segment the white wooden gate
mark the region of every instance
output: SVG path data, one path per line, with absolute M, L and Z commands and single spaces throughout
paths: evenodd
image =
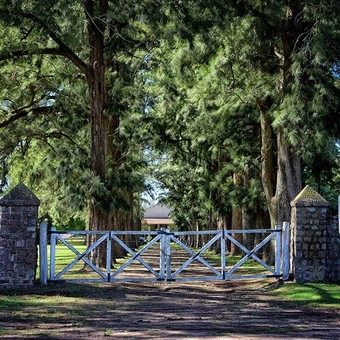
M 40 266 L 40 283 L 45 285 L 49 281 L 90 282 L 152 281 L 168 282 L 179 281 L 192 281 L 225 280 L 251 278 L 282 277 L 285 281 L 289 275 L 289 224 L 285 221 L 282 228 L 276 227 L 276 229 L 204 231 L 192 232 L 171 232 L 167 229 L 163 230 L 146 232 L 142 231 L 61 231 L 51 230 L 50 235 L 50 255 L 48 261 L 47 226 L 43 222 L 40 228 L 40 246 L 39 250 Z M 83 235 L 98 234 L 98 240 L 85 250 L 80 251 L 73 246 L 68 239 L 74 235 Z M 74 254 L 74 260 L 64 266 L 60 271 L 56 273 L 57 249 L 56 243 L 62 244 Z M 89 256 L 94 249 L 105 242 L 106 245 L 106 268 L 99 268 L 90 261 Z M 95 278 L 63 278 L 80 262 L 88 266 Z M 259 251 L 270 242 L 275 242 L 275 264 L 271 266 L 264 262 L 258 255 Z M 247 234 L 264 235 L 263 239 L 259 241 L 253 249 L 248 249 L 236 239 L 236 234 Z M 112 263 L 112 246 L 118 246 L 124 249 L 129 256 L 125 261 L 117 266 Z M 242 251 L 243 255 L 234 263 L 229 263 L 226 242 L 232 243 Z M 205 237 L 206 241 L 203 247 L 199 249 L 194 249 L 185 244 L 184 237 Z M 238 273 L 248 260 L 252 260 L 259 267 L 263 269 L 264 273 Z M 125 236 L 141 237 L 145 242 L 137 251 L 121 239 Z M 218 264 L 205 256 L 208 250 L 215 245 L 220 251 L 220 259 Z M 144 271 L 141 276 L 135 275 L 131 267 L 137 262 Z M 145 259 L 151 251 L 157 255 L 156 262 Z M 205 272 L 201 269 L 196 273 L 194 269 L 199 266 L 204 268 Z M 131 269 L 127 275 L 123 276 L 127 269 Z

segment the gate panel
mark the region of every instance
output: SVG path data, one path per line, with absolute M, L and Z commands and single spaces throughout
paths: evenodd
M 276 231 L 270 230 L 257 230 L 243 231 L 243 233 L 264 233 L 266 232 L 270 234 L 251 250 L 248 249 L 239 242 L 233 237 L 229 234 L 234 233 L 231 231 L 225 232 L 225 237 L 238 247 L 244 252 L 244 256 L 226 272 L 226 279 L 241 278 L 259 278 L 275 276 L 281 275 L 274 270 L 276 269 L 271 267 L 259 258 L 256 254 L 258 251 L 274 238 L 276 233 L 280 233 L 281 230 L 274 230 Z M 266 270 L 272 274 L 266 274 L 250 275 L 248 274 L 235 276 L 231 275 L 250 259 L 254 260 L 258 263 Z
M 180 281 L 184 281 L 203 280 L 201 279 L 210 280 L 217 280 L 223 278 L 223 272 L 217 269 L 207 260 L 202 257 L 203 253 L 214 245 L 214 243 L 220 241 L 222 238 L 222 231 L 211 231 L 209 232 L 195 232 L 190 234 L 184 232 L 182 233 L 178 232 L 170 236 L 170 240 L 174 243 L 180 246 L 180 249 L 186 250 L 187 254 L 191 255 L 178 269 L 171 273 L 170 279 L 173 281 L 177 280 Z M 206 243 L 201 249 L 197 249 L 193 250 L 177 238 L 183 235 L 216 235 Z M 204 276 L 200 275 L 196 276 L 183 275 L 183 273 L 185 270 L 189 271 L 189 265 L 196 264 L 198 260 L 203 266 L 198 267 L 197 264 L 195 268 L 209 269 L 215 276 Z M 173 253 L 177 252 L 174 248 Z M 182 272 L 183 277 L 179 276 Z
M 153 281 L 168 282 L 175 281 L 224 280 L 250 278 L 281 277 L 288 280 L 289 272 L 289 224 L 285 222 L 283 230 L 277 227 L 274 231 L 270 229 L 248 230 L 234 230 L 187 232 L 171 232 L 167 229 L 153 232 L 101 231 L 62 231 L 50 230 L 50 281 L 60 280 L 76 282 L 102 282 Z M 43 241 L 47 230 L 42 229 L 40 257 L 41 284 L 47 284 L 47 243 Z M 106 268 L 99 268 L 91 262 L 90 255 L 93 250 L 104 242 L 106 243 Z M 276 246 L 275 257 L 275 266 L 270 266 L 261 259 L 259 253 L 265 246 L 274 241 Z M 256 245 L 250 250 L 233 236 L 238 233 L 253 233 L 258 235 Z M 89 247 L 84 246 L 75 246 L 72 242 L 74 235 L 85 237 L 90 234 L 97 234 L 100 238 Z M 124 259 L 119 259 L 116 263 L 112 264 L 112 253 L 118 246 L 129 255 Z M 69 263 L 64 263 L 62 267 L 59 252 L 62 246 L 74 257 Z M 243 255 L 236 257 L 229 256 L 228 248 L 232 243 L 242 251 Z M 194 248 L 190 239 L 194 237 L 204 244 L 199 248 Z M 128 240 L 136 240 L 136 236 L 144 242 L 141 246 L 135 249 L 135 241 L 128 245 Z M 57 262 L 59 270 L 56 274 Z M 281 252 L 284 256 L 281 261 Z
M 85 282 L 100 282 L 107 281 L 108 268 L 99 268 L 92 263 L 88 257 L 93 250 L 101 244 L 105 242 L 109 244 L 110 232 L 95 232 L 101 237 L 88 248 L 85 245 L 85 237 L 89 233 L 78 231 L 68 231 L 66 232 L 56 231 L 54 227 L 51 231 L 50 242 L 50 280 L 55 281 L 62 280 L 62 281 Z M 68 263 L 64 263 L 63 257 L 67 256 L 67 258 L 71 257 L 70 254 L 73 254 L 73 260 Z M 110 265 L 109 255 L 110 249 L 110 245 L 107 248 L 107 265 Z M 78 243 L 82 243 L 84 244 L 73 245 L 75 238 L 77 236 Z M 58 260 L 60 272 L 56 273 L 56 266 Z M 83 241 L 79 240 L 79 237 L 82 237 Z
M 137 261 L 145 268 L 155 277 L 148 280 L 155 281 L 164 279 L 159 271 L 158 272 L 153 268 L 151 264 L 147 263 L 141 256 L 146 253 L 149 249 L 157 244 L 161 240 L 162 235 L 158 235 L 149 242 L 138 251 L 136 252 L 126 245 L 118 236 L 121 233 L 117 232 L 112 232 L 112 240 L 115 241 L 127 251 L 127 253 L 133 256 L 129 259 L 110 275 L 110 282 L 119 281 L 141 281 L 146 279 L 144 278 L 134 278 L 129 275 L 121 278 L 117 277 L 124 272 L 134 261 Z

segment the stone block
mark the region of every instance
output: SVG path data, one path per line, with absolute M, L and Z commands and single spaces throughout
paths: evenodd
M 16 243 L 16 247 L 25 247 L 25 241 L 23 240 L 18 240 Z
M 308 213 L 309 212 L 311 213 L 316 212 L 316 208 L 315 207 L 311 207 L 306 209 Z
M 319 251 L 319 255 L 322 259 L 323 258 L 326 256 L 326 252 L 324 250 L 320 250 L 322 251 Z
M 304 250 L 302 253 L 302 258 L 308 258 L 309 256 L 309 250 Z

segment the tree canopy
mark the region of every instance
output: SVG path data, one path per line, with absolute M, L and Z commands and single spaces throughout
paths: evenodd
M 42 200 L 42 213 L 51 215 L 57 223 L 64 224 L 71 219 L 87 220 L 90 229 L 122 228 L 130 230 L 138 227 L 138 215 L 141 205 L 141 194 L 146 188 L 147 178 L 155 178 L 167 191 L 166 202 L 172 206 L 178 226 L 182 228 L 204 228 L 272 226 L 290 218 L 290 202 L 306 182 L 313 184 L 331 198 L 339 187 L 337 171 L 339 167 L 339 22 L 340 4 L 336 1 L 261 1 L 253 0 L 227 1 L 131 1 L 127 7 L 124 3 L 105 0 L 51 1 L 44 0 L 14 1 L 0 4 L 0 102 L 0 150 L 1 190 L 6 190 L 20 180 L 30 186 Z

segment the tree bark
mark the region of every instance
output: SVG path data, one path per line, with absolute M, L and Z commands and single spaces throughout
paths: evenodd
M 299 192 L 302 186 L 301 171 L 301 156 L 288 142 L 286 137 L 279 127 L 275 137 L 271 124 L 271 119 L 268 113 L 270 107 L 270 103 L 267 99 L 260 103 L 261 135 L 262 175 L 262 181 L 270 217 L 271 229 L 277 224 L 281 225 L 285 221 L 290 221 L 291 210 L 290 203 Z M 278 54 L 281 72 L 281 76 L 279 89 L 281 93 L 281 104 L 286 96 L 289 95 L 291 84 L 293 80 L 291 73 L 292 56 L 299 47 L 303 41 L 300 37 L 304 30 L 303 23 L 303 8 L 301 0 L 288 0 L 286 8 L 286 16 L 281 25 L 281 44 Z M 270 263 L 273 256 L 273 248 L 267 258 Z
M 270 218 L 268 212 L 263 210 L 262 207 L 258 206 L 257 208 L 256 219 L 256 229 L 269 229 L 270 222 Z M 271 250 L 271 243 L 267 243 L 266 245 L 262 247 L 261 252 L 261 257 L 263 261 L 268 262 L 269 262 Z M 263 234 L 256 233 L 255 236 L 254 244 L 256 245 L 260 243 L 267 235 L 268 234 L 261 233 Z
M 248 230 L 255 229 L 256 225 L 256 214 L 254 210 L 243 205 L 242 210 L 242 222 L 243 230 Z M 246 248 L 250 250 L 253 249 L 255 240 L 255 234 L 251 233 L 244 233 L 243 235 L 243 239 L 242 243 Z
M 242 211 L 241 207 L 233 207 L 232 212 L 232 224 L 231 226 L 232 230 L 241 230 L 242 228 Z M 230 254 L 231 256 L 238 255 L 242 253 L 241 249 L 232 242 L 231 241 L 230 248 Z M 233 175 L 233 179 L 234 185 L 240 185 L 242 181 L 242 178 L 240 174 L 234 173 Z M 235 233 L 231 235 L 234 238 L 239 242 L 242 243 L 242 234 Z
M 291 208 L 290 203 L 302 189 L 301 168 L 301 156 L 296 151 L 292 151 L 288 144 L 283 137 L 281 133 L 279 133 L 277 138 L 278 148 L 278 161 L 277 184 L 275 196 L 275 199 L 277 206 L 276 210 L 277 214 L 276 224 L 281 225 L 285 221 L 289 222 L 291 215 Z
M 115 51 L 106 51 L 104 36 L 117 33 L 112 28 L 113 24 L 108 22 L 107 14 L 108 8 L 108 0 L 85 0 L 84 7 L 86 16 L 89 46 L 89 60 L 87 81 L 89 90 L 91 117 L 91 160 L 92 180 L 101 183 L 104 189 L 109 191 L 107 198 L 99 193 L 94 192 L 90 198 L 89 205 L 89 230 L 137 230 L 140 225 L 135 222 L 133 210 L 134 200 L 132 190 L 127 188 L 111 188 L 111 176 L 126 175 L 121 168 L 124 161 L 120 132 L 120 112 L 109 112 L 110 92 L 110 84 L 106 80 L 106 73 L 113 71 L 120 77 L 126 76 L 125 71 L 118 62 L 114 62 Z M 97 266 L 106 266 L 106 245 L 103 244 L 92 252 L 91 259 Z M 114 242 L 112 249 L 113 262 L 117 257 L 122 257 L 126 255 L 126 251 Z M 119 236 L 133 250 L 138 244 L 138 238 L 127 236 Z M 114 199 L 126 201 L 122 205 L 129 206 L 129 210 L 119 207 L 112 207 Z M 98 237 L 93 235 L 88 242 L 94 243 Z
M 302 186 L 301 157 L 298 151 L 293 146 L 288 143 L 287 138 L 280 129 L 277 134 L 277 174 L 275 198 L 276 210 L 276 217 L 275 224 L 281 225 L 285 221 L 290 221 L 291 213 L 290 203 L 301 190 Z M 282 46 L 281 69 L 282 98 L 285 98 L 290 93 L 293 80 L 291 68 L 292 64 L 292 58 L 294 54 L 300 48 L 303 41 L 300 36 L 306 29 L 303 16 L 303 5 L 301 0 L 289 0 L 287 4 L 285 21 L 283 25 L 281 37 Z
M 242 229 L 244 230 L 248 230 L 255 229 L 256 225 L 256 210 L 253 208 L 251 208 L 249 203 L 247 204 L 243 204 L 242 207 Z M 243 236 L 243 244 L 247 249 L 251 250 L 254 246 L 255 238 L 253 233 L 244 233 Z M 249 187 L 250 183 L 250 179 L 255 175 L 253 171 L 247 166 L 244 170 L 243 179 L 243 185 L 245 188 Z
M 276 214 L 277 207 L 275 195 L 276 185 L 276 180 L 277 168 L 275 160 L 275 152 L 276 148 L 274 144 L 275 143 L 274 134 L 271 124 L 271 120 L 268 113 L 268 103 L 261 103 L 260 108 L 261 136 L 261 159 L 262 163 L 261 172 L 262 185 L 264 190 L 268 210 L 270 218 L 270 227 L 274 228 L 276 221 L 277 212 Z
M 301 189 L 301 157 L 298 152 L 291 147 L 283 133 L 279 128 L 275 135 L 271 125 L 272 121 L 268 113 L 271 104 L 269 100 L 265 99 L 260 105 L 261 135 L 262 175 L 262 182 L 264 190 L 272 228 L 277 224 L 281 225 L 283 221 L 290 221 L 290 201 L 297 195 Z M 289 93 L 292 80 L 291 71 L 292 57 L 301 42 L 300 35 L 303 31 L 303 26 L 302 5 L 300 0 L 291 0 L 287 2 L 286 13 L 286 19 L 282 22 L 281 33 L 281 43 L 280 52 L 278 53 L 281 72 L 280 88 L 281 94 L 281 102 Z
M 108 118 L 105 114 L 105 109 L 107 102 L 107 96 L 105 83 L 104 36 L 107 8 L 107 1 L 100 1 L 99 8 L 96 10 L 92 0 L 88 0 L 84 3 L 87 20 L 87 25 L 89 48 L 88 83 L 91 123 L 90 121 L 91 137 L 91 164 L 92 180 L 100 181 L 101 183 L 105 183 L 107 179 L 108 141 Z M 100 230 L 108 230 L 109 214 L 105 210 L 98 207 L 102 203 L 96 194 L 90 196 L 89 207 L 89 230 L 93 231 Z M 106 261 L 105 257 L 106 249 L 104 242 L 91 253 L 91 261 L 99 266 L 104 266 Z M 98 235 L 91 235 L 89 241 L 91 245 L 98 239 Z M 96 19 L 100 16 L 101 20 Z

